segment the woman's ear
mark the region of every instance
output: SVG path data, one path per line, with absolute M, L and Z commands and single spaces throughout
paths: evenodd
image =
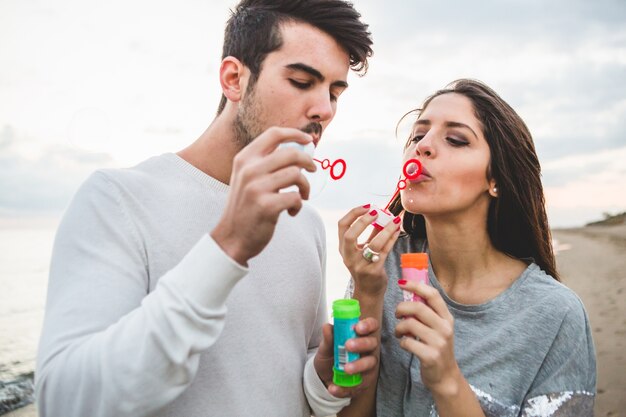
M 491 196 L 495 198 L 496 198 L 498 197 L 498 193 L 499 191 L 496 183 L 494 179 L 490 179 L 492 180 L 489 180 L 489 189 L 488 191 Z
M 220 77 L 220 82 L 223 94 L 229 101 L 236 102 L 241 100 L 246 87 L 249 72 L 245 66 L 236 58 L 231 56 L 227 56 L 222 60 L 219 73 Z

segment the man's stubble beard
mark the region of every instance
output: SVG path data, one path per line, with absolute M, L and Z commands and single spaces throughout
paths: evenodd
M 261 125 L 259 118 L 261 109 L 256 99 L 255 82 L 248 85 L 248 92 L 241 102 L 233 125 L 234 131 L 234 140 L 240 149 L 242 149 L 253 141 L 256 137 L 262 133 L 260 125 Z
M 249 144 L 264 131 L 261 120 L 262 106 L 257 100 L 256 95 L 255 83 L 248 85 L 248 93 L 241 102 L 234 123 L 234 139 L 239 148 L 242 149 Z M 323 128 L 319 122 L 309 122 L 306 126 L 299 128 L 303 132 L 316 135 L 321 139 Z

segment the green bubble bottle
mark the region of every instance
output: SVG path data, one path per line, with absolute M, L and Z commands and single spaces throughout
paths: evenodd
M 359 359 L 359 353 L 349 352 L 345 347 L 346 340 L 357 337 L 354 327 L 358 323 L 360 315 L 360 306 L 358 300 L 354 299 L 340 299 L 334 301 L 332 306 L 333 310 L 334 328 L 333 332 L 334 350 L 333 383 L 339 386 L 346 387 L 353 387 L 362 383 L 362 378 L 361 374 L 356 374 L 352 375 L 345 373 L 344 368 L 345 364 Z

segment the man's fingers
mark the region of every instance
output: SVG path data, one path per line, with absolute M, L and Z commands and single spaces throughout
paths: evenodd
M 271 172 L 286 166 L 296 165 L 310 172 L 315 172 L 317 169 L 312 157 L 303 151 L 295 148 L 286 148 L 284 149 L 279 149 L 268 156 L 268 167 Z
M 369 355 L 361 358 L 355 361 L 350 362 L 344 365 L 344 370 L 346 373 L 351 375 L 360 373 L 364 373 L 369 371 L 375 369 L 378 362 L 377 358 L 373 355 Z
M 360 337 L 347 340 L 345 346 L 348 351 L 357 353 L 361 354 L 365 354 L 373 352 L 378 346 L 377 338 L 373 336 L 368 337 Z
M 278 127 L 274 126 L 269 128 L 256 138 L 241 151 L 247 154 L 257 154 L 264 155 L 272 152 L 277 148 L 280 143 L 292 141 L 305 145 L 312 141 L 312 136 L 296 128 Z
M 261 213 L 260 220 L 276 223 L 280 214 L 283 210 L 287 210 L 289 214 L 293 216 L 299 212 L 303 205 L 303 199 L 299 192 L 268 193 L 255 200 L 254 201 L 254 209 Z
M 366 336 L 371 334 L 379 330 L 380 326 L 378 320 L 372 317 L 368 317 L 358 322 L 355 327 L 355 332 L 360 336 Z
M 318 349 L 318 355 L 322 355 L 320 357 L 325 359 L 330 358 L 332 359 L 334 354 L 333 349 L 334 349 L 333 344 L 333 327 L 330 323 L 325 323 L 322 327 L 322 342 Z

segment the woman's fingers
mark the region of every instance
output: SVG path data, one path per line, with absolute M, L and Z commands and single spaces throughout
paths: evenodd
M 404 284 L 398 283 L 401 289 L 411 292 L 423 298 L 426 304 L 440 317 L 448 321 L 453 320 L 453 317 L 449 310 L 445 301 L 437 289 L 429 285 L 422 283 L 408 281 Z
M 363 210 L 360 216 L 355 219 L 348 226 L 347 222 L 341 223 L 341 220 L 339 227 L 340 239 L 343 238 L 344 243 L 353 247 L 357 247 L 359 237 L 366 229 L 378 216 L 377 210 L 368 208 Z
M 384 257 L 380 256 L 383 262 L 387 255 L 391 250 L 400 233 L 400 226 L 401 218 L 398 216 L 392 220 L 381 230 L 375 234 L 373 233 L 368 240 L 367 244 L 370 249 L 376 252 L 384 253 Z
M 397 323 L 395 330 L 395 335 L 397 338 L 401 338 L 405 336 L 420 339 L 427 343 L 434 342 L 437 334 L 434 330 L 413 317 L 407 317 Z

